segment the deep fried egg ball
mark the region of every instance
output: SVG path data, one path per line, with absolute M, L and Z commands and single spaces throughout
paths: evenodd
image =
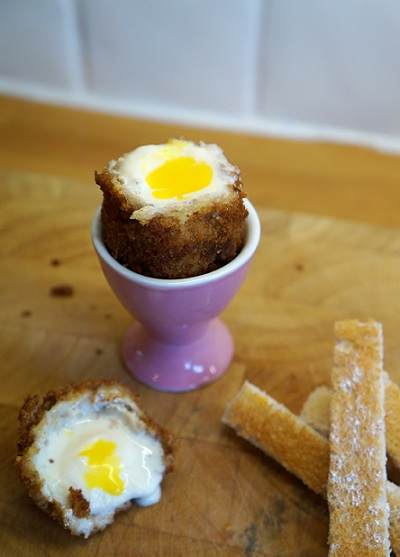
M 165 472 L 172 468 L 173 458 L 173 442 L 171 436 L 146 415 L 137 398 L 127 388 L 116 382 L 104 381 L 89 381 L 77 386 L 70 386 L 48 393 L 41 402 L 38 397 L 28 397 L 20 411 L 21 436 L 18 445 L 17 468 L 22 482 L 27 486 L 29 494 L 38 506 L 50 514 L 74 534 L 87 537 L 111 523 L 116 512 L 128 508 L 133 500 L 142 507 L 157 503 L 161 497 L 161 483 Z

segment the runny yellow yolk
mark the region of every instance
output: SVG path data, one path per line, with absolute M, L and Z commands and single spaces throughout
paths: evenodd
M 89 489 L 99 488 L 112 495 L 120 495 L 124 489 L 124 485 L 120 476 L 120 472 L 122 468 L 122 464 L 120 459 L 116 453 L 116 444 L 111 441 L 107 441 L 100 439 L 94 443 L 88 445 L 80 452 L 78 456 L 84 456 L 88 457 L 86 465 L 89 469 L 84 475 L 85 482 Z
M 153 197 L 160 199 L 167 199 L 175 197 L 182 199 L 185 194 L 189 194 L 203 189 L 211 183 L 213 173 L 211 168 L 207 163 L 198 161 L 191 157 L 177 157 L 166 161 L 147 175 L 146 180 L 153 192 Z

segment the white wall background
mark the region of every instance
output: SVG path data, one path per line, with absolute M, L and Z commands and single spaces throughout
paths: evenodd
M 148 118 L 158 118 L 185 123 L 267 134 L 355 143 L 400 152 L 400 0 L 23 0 L 0 0 L 0 92 L 54 102 Z

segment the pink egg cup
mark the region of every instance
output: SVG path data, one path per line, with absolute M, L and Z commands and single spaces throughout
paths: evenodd
M 161 279 L 144 276 L 129 270 L 120 264 L 111 256 L 103 242 L 99 207 L 92 222 L 92 241 L 104 274 L 115 295 L 136 319 L 125 335 L 122 347 L 123 360 L 132 376 L 142 383 L 159 391 L 178 392 L 190 391 L 206 385 L 218 379 L 227 369 L 233 357 L 234 345 L 231 333 L 218 316 L 234 298 L 246 275 L 260 239 L 260 222 L 257 214 L 250 201 L 244 200 L 249 214 L 247 218 L 244 246 L 236 258 L 221 268 L 206 274 L 186 279 Z

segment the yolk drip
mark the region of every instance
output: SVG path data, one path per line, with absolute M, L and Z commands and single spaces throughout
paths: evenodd
M 198 161 L 191 157 L 179 157 L 168 160 L 147 175 L 146 179 L 153 192 L 153 196 L 158 199 L 167 199 L 176 197 L 181 200 L 185 195 L 201 190 L 210 184 L 213 173 L 211 168 L 207 163 Z
M 80 452 L 78 456 L 84 456 L 88 457 L 86 466 L 90 469 L 83 475 L 88 489 L 99 488 L 112 495 L 120 495 L 124 489 L 124 485 L 119 473 L 122 469 L 122 465 L 119 457 L 115 454 L 116 446 L 114 442 L 100 439 L 94 443 L 86 446 L 84 450 Z

